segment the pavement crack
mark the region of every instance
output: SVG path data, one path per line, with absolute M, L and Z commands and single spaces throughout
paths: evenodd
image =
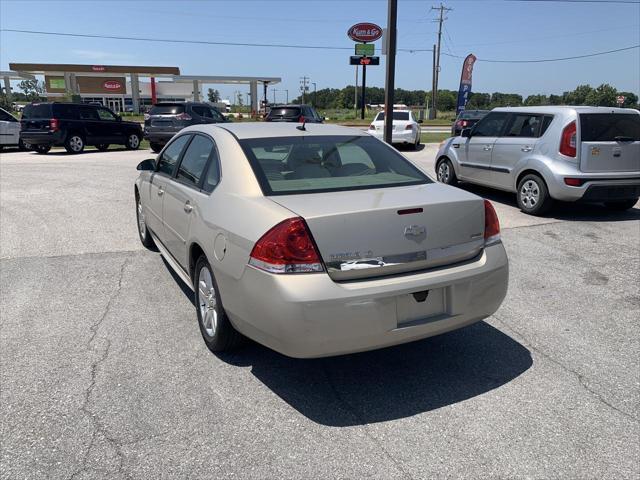
M 100 420 L 97 414 L 91 410 L 89 406 L 92 393 L 95 388 L 98 372 L 101 365 L 108 357 L 111 347 L 111 341 L 105 338 L 105 344 L 99 356 L 91 363 L 90 370 L 90 382 L 84 392 L 83 404 L 80 408 L 81 412 L 89 418 L 93 425 L 93 431 L 91 440 L 85 452 L 81 465 L 73 472 L 69 478 L 71 480 L 75 478 L 87 469 L 87 463 L 90 452 L 94 445 L 98 433 L 106 440 L 115 452 L 118 458 L 118 473 L 123 474 L 125 478 L 129 478 L 128 474 L 123 471 L 124 465 L 124 456 L 122 452 L 122 448 L 123 444 L 119 442 L 114 438 L 110 436 L 105 426 Z M 117 284 L 106 305 L 104 310 L 97 320 L 90 327 L 91 335 L 86 345 L 91 349 L 96 351 L 99 349 L 93 345 L 96 339 L 97 334 L 102 324 L 109 314 L 113 304 L 121 292 L 125 270 L 130 260 L 130 256 L 126 256 L 120 267 Z
M 358 412 L 340 393 L 331 378 L 325 364 L 323 364 L 322 369 L 328 384 L 335 397 L 343 407 L 343 409 L 358 421 L 358 423 L 362 425 L 364 434 L 377 445 L 384 455 L 404 476 L 410 480 L 414 480 L 411 474 L 404 469 L 401 463 L 397 461 L 395 457 L 389 452 L 378 438 L 370 433 L 367 428 L 367 422 Z
M 526 347 L 534 351 L 549 361 L 558 366 L 563 370 L 575 376 L 582 388 L 600 403 L 611 409 L 634 422 L 639 423 L 640 420 L 631 414 L 614 405 L 603 397 L 604 396 L 590 387 L 587 383 L 584 375 L 565 365 L 561 362 L 532 344 L 532 342 L 521 332 L 514 328 L 494 314 L 492 317 L 496 319 L 502 326 L 518 335 L 524 342 Z

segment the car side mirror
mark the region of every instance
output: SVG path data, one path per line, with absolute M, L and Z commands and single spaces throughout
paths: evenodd
M 122 121 L 122 117 L 119 115 L 116 116 L 116 121 L 120 122 Z
M 418 124 L 422 124 L 423 122 L 423 120 L 422 119 L 418 119 L 417 122 Z
M 461 137 L 467 138 L 471 138 L 472 136 L 472 129 L 468 128 L 461 130 Z
M 136 169 L 139 171 L 151 171 L 155 170 L 156 165 L 154 159 L 145 159 L 137 165 Z

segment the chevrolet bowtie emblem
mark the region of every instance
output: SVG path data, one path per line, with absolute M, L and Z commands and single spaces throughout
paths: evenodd
M 415 236 L 413 237 L 421 236 L 426 234 L 426 227 L 417 225 L 409 225 L 411 226 L 406 226 L 404 229 L 404 235 L 407 236 Z

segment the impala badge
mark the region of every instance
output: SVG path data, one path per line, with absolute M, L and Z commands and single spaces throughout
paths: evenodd
M 426 227 L 417 225 L 409 225 L 411 226 L 406 226 L 404 229 L 404 235 L 407 237 L 418 237 L 426 235 Z

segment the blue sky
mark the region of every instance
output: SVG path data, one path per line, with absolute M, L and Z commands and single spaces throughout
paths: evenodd
M 442 52 L 463 56 L 473 52 L 480 60 L 475 66 L 473 91 L 557 94 L 585 83 L 596 85 L 609 82 L 620 90 L 640 93 L 640 49 L 603 56 L 553 63 L 505 64 L 482 62 L 481 59 L 538 59 L 579 55 L 631 46 L 640 43 L 640 4 L 479 1 L 449 1 L 443 3 L 454 10 L 447 13 Z M 0 28 L 213 41 L 273 43 L 350 47 L 354 44 L 345 34 L 349 26 L 360 21 L 370 21 L 386 27 L 386 0 L 260 1 L 182 1 L 158 0 L 60 1 L 0 0 Z M 183 74 L 280 76 L 284 82 L 277 87 L 276 100 L 284 101 L 284 89 L 288 89 L 290 99 L 298 93 L 299 77 L 306 74 L 319 88 L 343 86 L 354 83 L 354 68 L 348 65 L 348 51 L 177 44 L 44 36 L 2 32 L 0 38 L 0 69 L 6 70 L 10 62 L 160 65 L 179 66 Z M 420 0 L 399 0 L 398 25 L 398 48 L 430 48 L 436 41 L 436 12 L 430 9 L 436 2 Z M 397 59 L 396 86 L 407 89 L 431 89 L 431 52 L 399 52 Z M 462 59 L 443 56 L 440 88 L 457 89 Z M 384 57 L 380 66 L 368 68 L 367 85 L 384 86 Z M 234 94 L 235 86 L 218 86 L 224 97 Z

